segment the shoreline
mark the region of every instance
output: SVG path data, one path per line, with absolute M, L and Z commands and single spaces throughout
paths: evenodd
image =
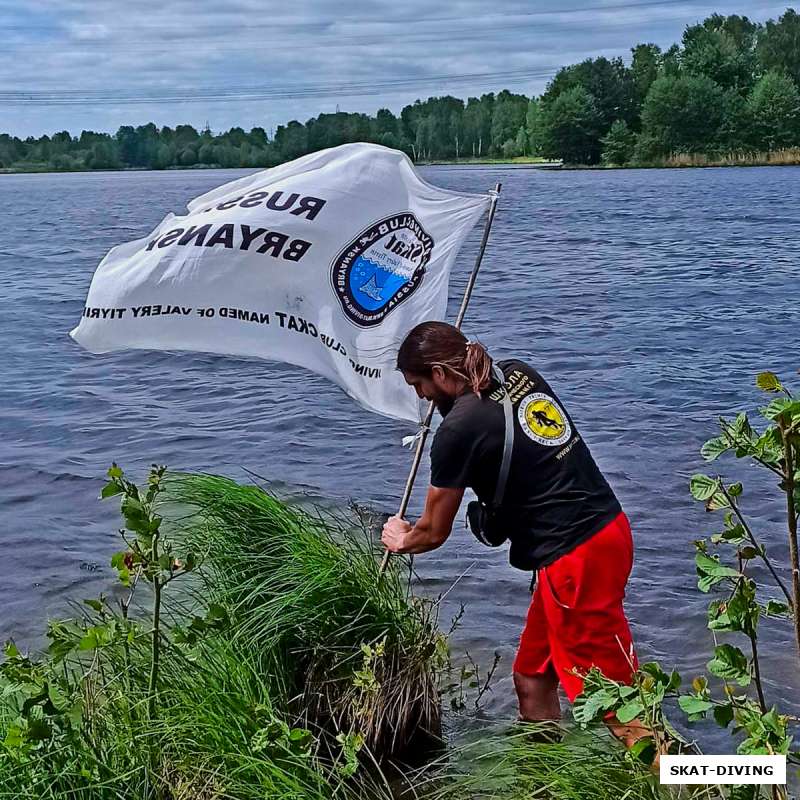
M 673 162 L 651 163 L 632 163 L 623 165 L 585 164 L 572 164 L 555 161 L 545 161 L 540 159 L 482 160 L 441 160 L 416 162 L 414 166 L 464 166 L 503 167 L 566 171 L 604 171 L 637 170 L 690 169 L 700 169 L 734 167 L 781 167 L 800 166 L 800 158 L 793 160 L 780 161 L 767 159 L 737 160 L 731 159 L 688 162 L 679 160 Z
M 160 169 L 149 167 L 126 167 L 95 169 L 88 168 L 78 169 L 51 169 L 36 167 L 22 169 L 5 167 L 0 167 L 0 175 L 37 174 L 70 174 L 93 173 L 193 171 L 214 170 L 267 170 L 281 165 L 246 167 L 226 167 L 216 164 L 204 164 L 187 166 L 171 166 Z M 523 157 L 511 159 L 439 160 L 413 162 L 415 167 L 440 166 L 489 166 L 523 168 L 550 169 L 573 168 L 565 165 L 560 161 L 550 161 L 539 158 Z
M 800 158 L 792 160 L 748 159 L 703 160 L 699 159 L 689 161 L 677 160 L 672 162 L 627 164 L 623 165 L 583 164 L 566 164 L 560 161 L 550 161 L 538 158 L 522 157 L 510 159 L 472 159 L 419 161 L 413 162 L 416 167 L 444 166 L 455 167 L 486 167 L 518 169 L 534 169 L 542 171 L 602 171 L 635 170 L 690 169 L 768 167 L 785 167 L 800 166 Z M 154 172 L 200 171 L 217 170 L 265 170 L 273 167 L 227 167 L 212 164 L 208 165 L 172 166 L 161 169 L 142 167 L 124 167 L 109 169 L 67 169 L 61 170 L 41 168 L 19 169 L 4 167 L 0 169 L 0 175 L 56 174 Z

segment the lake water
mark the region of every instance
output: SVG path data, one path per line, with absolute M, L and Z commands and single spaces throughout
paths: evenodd
M 692 542 L 721 526 L 688 496 L 688 476 L 703 467 L 698 447 L 715 432 L 715 418 L 763 402 L 753 383 L 756 372 L 770 368 L 799 385 L 798 304 L 800 297 L 800 168 L 590 172 L 434 167 L 422 170 L 427 179 L 444 187 L 479 192 L 502 180 L 503 191 L 491 241 L 464 329 L 498 357 L 519 357 L 537 367 L 559 392 L 628 513 L 636 540 L 636 562 L 626 603 L 640 655 L 692 675 L 703 670 L 712 644 L 704 622 L 707 600 L 695 587 Z M 35 645 L 49 616 L 65 613 L 67 600 L 94 596 L 113 581 L 107 559 L 116 548 L 116 509 L 95 499 L 111 460 L 140 476 L 153 461 L 181 470 L 214 471 L 247 480 L 246 469 L 274 479 L 281 488 L 340 504 L 350 498 L 391 514 L 398 503 L 411 455 L 398 444 L 410 427 L 364 412 L 332 384 L 293 366 L 196 354 L 130 352 L 99 357 L 83 352 L 66 334 L 79 320 L 92 272 L 110 246 L 147 234 L 168 210 L 180 213 L 189 199 L 244 172 L 202 171 L 0 176 L 0 361 L 0 637 Z M 462 576 L 445 600 L 445 616 L 467 606 L 453 643 L 485 665 L 501 654 L 497 680 L 482 714 L 496 720 L 514 717 L 515 704 L 509 670 L 529 598 L 527 576 L 508 567 L 503 553 L 479 546 L 459 524 L 444 548 L 415 560 L 423 591 L 437 595 Z M 744 504 L 776 563 L 788 563 L 784 515 L 769 478 L 741 464 L 724 462 L 725 473 L 745 480 Z M 763 638 L 767 698 L 798 714 L 800 684 L 789 626 L 772 623 Z M 474 258 L 480 231 L 476 230 L 459 260 L 450 291 L 455 306 Z M 727 736 L 710 733 L 713 753 L 731 749 Z M 411 509 L 418 513 L 425 485 L 426 462 Z

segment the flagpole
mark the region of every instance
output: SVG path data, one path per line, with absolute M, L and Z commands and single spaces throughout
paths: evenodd
M 483 233 L 476 260 L 468 280 L 459 310 L 454 325 L 458 329 L 460 329 L 468 307 L 485 251 L 491 229 L 502 184 L 498 182 L 491 194 L 491 200 Z M 403 494 L 397 516 L 403 518 L 406 513 L 415 481 L 417 476 L 427 438 L 435 409 L 435 405 L 432 401 L 428 407 L 417 442 L 416 449 Z M 392 552 L 386 549 L 380 568 L 380 575 L 385 572 Z

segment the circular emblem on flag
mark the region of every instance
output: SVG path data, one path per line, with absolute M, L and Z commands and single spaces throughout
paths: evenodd
M 533 440 L 542 445 L 558 446 L 567 442 L 573 432 L 566 414 L 555 399 L 544 393 L 531 393 L 522 400 L 518 408 L 518 420 L 524 432 Z
M 331 275 L 333 287 L 348 318 L 358 326 L 367 327 L 379 325 L 390 312 L 414 293 L 421 283 L 434 243 L 413 214 L 406 212 L 379 220 L 365 230 L 342 251 L 333 262 Z

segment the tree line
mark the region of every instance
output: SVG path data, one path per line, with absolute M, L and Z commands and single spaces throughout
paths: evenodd
M 246 131 L 239 127 L 217 134 L 188 125 L 158 127 L 154 124 L 121 127 L 114 135 L 85 131 L 76 137 L 67 132 L 23 139 L 0 134 L 0 168 L 65 170 L 212 166 L 225 167 L 270 167 L 320 149 L 361 140 L 403 150 L 417 161 L 539 156 L 576 164 L 657 163 L 677 154 L 754 154 L 800 147 L 800 16 L 791 8 L 776 20 L 756 24 L 745 16 L 715 14 L 685 29 L 681 41 L 665 50 L 650 42 L 633 46 L 629 65 L 621 58 L 595 58 L 561 68 L 541 96 L 532 98 L 505 90 L 463 100 L 452 96 L 433 97 L 405 106 L 398 116 L 384 107 L 374 115 L 338 112 L 278 126 L 272 136 L 259 126 Z

